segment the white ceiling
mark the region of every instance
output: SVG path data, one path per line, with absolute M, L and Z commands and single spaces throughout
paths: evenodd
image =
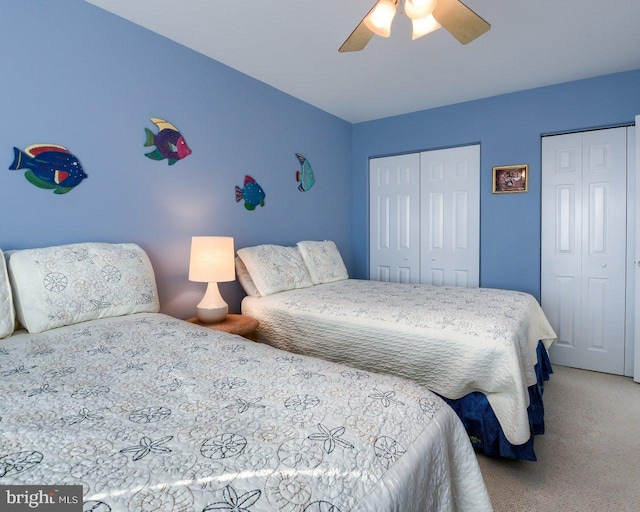
M 338 49 L 376 0 L 180 0 L 85 0 L 158 33 L 345 120 L 356 123 L 521 90 L 640 68 L 640 0 L 468 0 L 464 3 L 493 25 L 491 30 L 465 47 L 443 29 L 412 42 L 410 20 L 399 11 L 394 21 L 390 39 L 375 36 L 362 52 L 338 53 Z

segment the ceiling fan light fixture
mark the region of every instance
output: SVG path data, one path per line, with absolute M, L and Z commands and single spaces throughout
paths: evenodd
M 404 10 L 406 15 L 413 20 L 416 20 L 425 18 L 432 14 L 436 6 L 437 0 L 405 0 L 404 6 Z
M 397 5 L 397 1 L 389 0 L 378 0 L 378 2 L 364 20 L 365 25 L 374 33 L 382 37 L 389 37 L 390 35 L 391 24 L 396 13 Z
M 412 34 L 412 40 L 415 40 L 432 32 L 433 32 L 441 27 L 440 23 L 436 21 L 432 14 L 430 14 L 423 18 L 417 19 L 413 19 L 412 22 L 413 31 Z
M 490 29 L 491 25 L 467 6 L 460 0 L 376 0 L 373 6 L 355 28 L 339 49 L 340 53 L 359 51 L 365 47 L 374 35 L 389 37 L 392 22 L 397 10 L 398 4 L 402 1 L 405 14 L 412 20 L 413 30 L 412 37 L 413 41 L 442 27 L 464 45 L 470 43 Z

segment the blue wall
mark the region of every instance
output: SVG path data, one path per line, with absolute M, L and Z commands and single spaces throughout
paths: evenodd
M 81 0 L 23 0 L 4 3 L 0 26 L 0 47 L 4 49 L 1 85 L 0 162 L 6 163 L 0 169 L 0 248 L 6 250 L 84 241 L 137 242 L 147 250 L 155 267 L 163 311 L 184 318 L 192 315 L 206 285 L 187 281 L 190 236 L 206 234 L 234 236 L 237 248 L 262 243 L 292 244 L 302 239 L 334 239 L 353 277 L 368 277 L 368 161 L 369 157 L 477 143 L 481 143 L 481 285 L 525 290 L 539 297 L 540 208 L 540 134 L 632 123 L 640 109 L 640 70 L 475 101 L 356 125 L 348 123 Z M 17 171 L 9 171 L 14 146 L 23 149 L 30 144 L 47 142 L 65 145 L 78 157 L 90 177 L 63 197 L 33 186 Z M 145 126 L 154 130 L 150 117 L 166 118 L 182 131 L 194 153 L 173 166 L 144 157 Z M 491 195 L 491 166 L 528 162 L 531 170 L 528 194 Z M 234 189 L 248 173 L 267 191 L 266 206 L 250 213 L 235 201 Z M 314 168 L 318 182 L 308 193 L 299 192 L 293 175 L 299 167 L 295 153 L 306 154 Z M 237 282 L 220 284 L 232 311 L 237 311 L 243 294 Z
M 4 49 L 0 75 L 0 141 L 0 246 L 3 250 L 36 247 L 82 241 L 137 242 L 148 252 L 156 270 L 162 311 L 184 318 L 191 316 L 207 285 L 187 281 L 191 235 L 223 235 L 235 237 L 236 248 L 263 243 L 292 244 L 302 239 L 335 239 L 349 267 L 351 251 L 349 174 L 352 125 L 81 0 L 22 0 L 4 2 L 0 19 L 0 48 Z M 7 170 L 13 159 L 13 145 L 21 149 L 36 143 L 61 143 L 79 158 L 89 177 L 76 188 L 63 196 L 32 186 L 19 171 Z M 150 117 L 166 118 L 181 130 L 194 153 L 172 166 L 146 158 L 144 127 L 157 131 Z M 245 174 L 252 175 L 266 191 L 266 206 L 251 212 L 235 201 L 235 185 L 241 185 Z M 300 166 L 294 153 L 303 153 L 313 165 L 318 183 L 308 192 L 298 192 L 295 172 Z M 238 310 L 242 292 L 237 282 L 219 285 L 233 312 Z
M 540 291 L 540 191 L 541 135 L 616 125 L 633 124 L 635 115 L 640 113 L 640 70 L 520 92 L 354 125 L 352 159 L 352 212 L 354 259 L 354 277 L 368 277 L 368 161 L 369 157 L 411 152 L 477 143 L 481 145 L 480 277 L 482 286 L 515 289 L 531 293 L 539 299 Z M 492 195 L 492 166 L 528 163 L 530 167 L 528 194 Z

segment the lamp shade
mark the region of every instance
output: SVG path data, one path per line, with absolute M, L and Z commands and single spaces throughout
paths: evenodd
M 232 237 L 209 236 L 196 236 L 192 238 L 190 258 L 189 277 L 189 281 L 200 282 L 226 282 L 235 280 L 234 247 L 234 241 Z

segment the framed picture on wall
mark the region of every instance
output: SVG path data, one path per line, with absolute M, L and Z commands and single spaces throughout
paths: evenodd
M 505 193 L 528 192 L 528 164 L 519 164 L 521 165 L 499 166 L 493 167 L 493 193 Z

